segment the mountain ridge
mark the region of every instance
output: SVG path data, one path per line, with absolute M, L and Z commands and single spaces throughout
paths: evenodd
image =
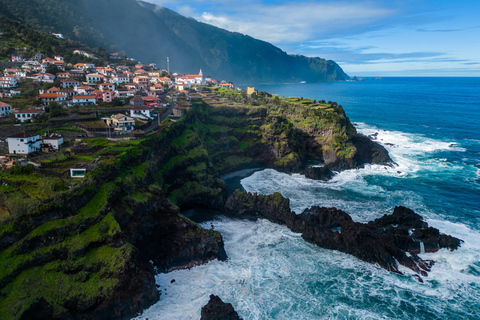
M 142 1 L 130 0 L 81 0 L 74 3 L 66 0 L 25 0 L 19 5 L 15 0 L 0 0 L 0 11 L 11 18 L 19 19 L 35 28 L 49 32 L 63 33 L 68 37 L 82 42 L 91 47 L 101 46 L 108 50 L 123 50 L 127 55 L 146 63 L 155 62 L 159 67 L 167 68 L 166 57 L 170 58 L 170 70 L 181 72 L 195 72 L 199 69 L 203 70 L 204 74 L 238 83 L 249 83 L 290 82 L 307 81 L 311 82 L 345 80 L 350 78 L 334 61 L 289 54 L 269 43 L 237 32 L 231 32 L 181 15 L 169 9 Z

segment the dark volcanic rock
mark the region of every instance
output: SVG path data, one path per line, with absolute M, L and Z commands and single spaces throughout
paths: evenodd
M 359 165 L 367 163 L 376 164 L 387 164 L 392 163 L 392 161 L 388 154 L 387 150 L 384 147 L 365 136 L 360 134 L 358 134 L 351 139 L 356 148 L 357 152 L 355 156 L 355 160 Z
M 226 303 L 221 300 L 218 296 L 212 294 L 208 303 L 202 308 L 201 313 L 201 320 L 241 320 L 237 313 L 234 309 L 231 303 Z
M 314 167 L 310 167 L 306 168 L 304 173 L 306 177 L 314 180 L 318 180 L 327 181 L 331 179 L 334 175 L 334 174 L 328 167 L 322 166 L 312 166 Z
M 354 222 L 348 214 L 335 208 L 322 208 L 315 206 L 297 215 L 289 209 L 289 200 L 277 193 L 268 196 L 248 193 L 237 190 L 227 200 L 224 211 L 230 216 L 249 218 L 264 218 L 276 223 L 285 225 L 295 232 L 300 232 L 305 240 L 324 248 L 336 250 L 351 254 L 364 261 L 375 263 L 388 270 L 399 273 L 398 264 L 403 265 L 422 275 L 426 275 L 433 263 L 432 261 L 425 261 L 417 256 L 420 251 L 422 241 L 426 252 L 434 252 L 442 248 L 454 250 L 460 246 L 461 240 L 441 233 L 436 229 L 428 226 L 421 216 L 406 207 L 396 207 L 392 215 L 386 215 L 367 224 Z

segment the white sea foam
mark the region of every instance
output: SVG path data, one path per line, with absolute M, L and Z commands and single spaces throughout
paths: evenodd
M 450 281 L 443 275 L 436 276 L 437 269 L 456 269 L 456 266 L 450 267 L 448 259 L 432 270 L 432 277 L 427 278 L 424 284 L 417 282 L 413 277 L 397 275 L 343 253 L 319 248 L 305 242 L 300 236 L 281 226 L 262 220 L 255 222 L 223 218 L 212 222 L 224 236 L 225 246 L 229 259 L 225 262 L 214 261 L 202 266 L 158 275 L 156 279 L 163 294 L 160 301 L 135 319 L 199 319 L 201 307 L 207 303 L 209 294 L 216 294 L 233 305 L 243 319 L 401 319 L 410 318 L 425 319 L 455 316 L 466 318 L 474 311 L 480 311 L 480 307 L 468 306 L 468 301 L 478 301 L 480 297 L 478 286 L 469 292 L 468 288 L 479 284 L 478 277 L 465 277 Z M 463 299 L 463 294 L 467 294 L 470 300 Z M 203 225 L 209 227 L 210 221 Z

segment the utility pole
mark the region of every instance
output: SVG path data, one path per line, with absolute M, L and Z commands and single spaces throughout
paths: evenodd
M 169 62 L 169 57 L 167 57 L 167 70 L 169 75 L 170 75 Z

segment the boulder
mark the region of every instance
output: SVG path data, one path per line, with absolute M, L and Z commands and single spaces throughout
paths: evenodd
M 327 181 L 333 178 L 334 174 L 328 167 L 324 166 L 314 166 L 306 168 L 304 173 L 306 177 L 314 180 L 318 180 Z
M 201 313 L 201 320 L 241 320 L 237 313 L 234 309 L 231 303 L 226 303 L 221 300 L 218 296 L 212 294 L 208 303 L 202 308 Z

